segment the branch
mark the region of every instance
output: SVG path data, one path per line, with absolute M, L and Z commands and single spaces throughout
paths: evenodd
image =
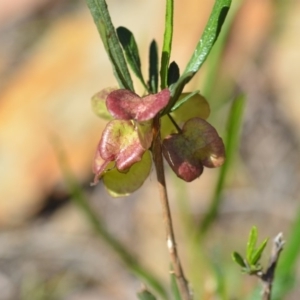
M 178 254 L 177 250 L 171 215 L 166 186 L 162 152 L 161 146 L 160 129 L 159 119 L 157 116 L 154 120 L 154 124 L 153 126 L 154 130 L 153 151 L 153 158 L 155 166 L 157 178 L 160 197 L 161 204 L 167 239 L 167 245 L 169 253 L 173 267 L 173 271 L 175 275 L 182 299 L 185 300 L 191 300 L 191 294 L 189 289 L 187 280 L 185 278 Z
M 262 282 L 263 286 L 263 290 L 262 299 L 265 300 L 269 300 L 271 299 L 271 295 L 272 287 L 274 279 L 275 271 L 280 254 L 283 249 L 283 248 L 285 241 L 284 242 L 282 233 L 280 233 L 273 239 L 273 244 L 269 265 L 265 273 L 263 273 L 259 276 Z

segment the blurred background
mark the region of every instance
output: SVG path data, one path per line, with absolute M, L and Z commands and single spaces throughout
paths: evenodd
M 169 284 L 169 262 L 154 172 L 140 190 L 126 198 L 113 199 L 108 196 L 101 182 L 95 187 L 89 187 L 93 178 L 91 168 L 95 150 L 105 123 L 91 112 L 90 97 L 103 88 L 116 85 L 110 64 L 91 16 L 84 0 L 0 0 L 0 299 L 65 299 L 72 300 L 115 299 L 136 299 L 136 293 L 142 286 L 141 281 L 128 270 L 110 246 L 93 231 L 84 213 L 74 203 L 59 161 L 60 152 L 64 154 L 90 205 L 110 234 L 123 243 L 141 263 L 154 273 L 165 286 Z M 210 57 L 186 90 L 200 89 L 210 104 L 212 112 L 209 121 L 219 130 L 221 137 L 226 135 L 226 124 L 233 99 L 242 92 L 247 96 L 239 142 L 219 198 L 218 215 L 196 247 L 190 244 L 191 229 L 197 230 L 214 197 L 220 169 L 205 170 L 203 175 L 193 183 L 185 184 L 179 180 L 167 169 L 169 191 L 180 253 L 186 274 L 196 291 L 205 299 L 256 299 L 255 292 L 260 286 L 257 279 L 246 277 L 231 260 L 230 255 L 235 250 L 244 253 L 249 230 L 255 224 L 258 228 L 260 240 L 283 232 L 289 250 L 283 260 L 282 274 L 291 276 L 281 291 L 282 299 L 299 299 L 299 266 L 297 262 L 300 233 L 299 191 L 300 187 L 299 131 L 300 121 L 299 87 L 300 69 L 300 1 L 244 0 L 233 0 L 233 5 L 223 32 Z M 127 26 L 134 34 L 139 47 L 144 75 L 147 71 L 149 43 L 155 38 L 161 50 L 164 23 L 165 3 L 159 0 L 107 0 L 114 26 Z M 174 33 L 172 57 L 183 70 L 202 32 L 215 1 L 177 0 L 175 4 Z M 136 91 L 143 92 L 142 87 L 136 82 Z

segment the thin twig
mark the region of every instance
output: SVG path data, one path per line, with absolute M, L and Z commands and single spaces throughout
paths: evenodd
M 160 199 L 162 207 L 163 219 L 165 226 L 166 233 L 167 239 L 167 245 L 173 267 L 174 274 L 175 274 L 180 293 L 183 300 L 190 300 L 192 299 L 187 280 L 185 278 L 178 254 L 176 246 L 175 237 L 173 228 L 170 208 L 168 198 L 165 179 L 165 175 L 163 163 L 162 151 L 160 133 L 159 126 L 160 128 L 159 119 L 158 117 L 154 119 L 154 123 L 153 127 L 154 129 L 153 152 L 153 158 L 155 166 L 158 184 Z
M 178 133 L 181 133 L 182 131 L 180 127 L 178 125 L 174 119 L 169 112 L 167 115 L 172 123 L 176 129 Z
M 275 271 L 278 260 L 284 244 L 283 237 L 282 233 L 280 233 L 273 239 L 273 244 L 269 265 L 265 273 L 264 273 L 259 276 L 263 284 L 263 287 L 262 300 L 270 300 L 271 298 L 272 286 L 273 284 Z

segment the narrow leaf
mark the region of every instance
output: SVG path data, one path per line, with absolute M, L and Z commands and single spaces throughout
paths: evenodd
M 203 33 L 201 38 L 198 43 L 194 52 L 184 72 L 184 74 L 191 72 L 196 73 L 200 68 L 206 59 L 218 37 L 228 12 L 231 4 L 231 0 L 217 0 L 214 6 L 208 22 Z
M 199 93 L 199 90 L 197 90 L 191 93 L 185 94 L 185 96 L 178 100 L 172 108 L 171 111 L 172 112 L 176 110 L 187 101 L 194 96 Z
M 166 3 L 165 27 L 163 46 L 162 52 L 161 63 L 160 75 L 161 79 L 161 89 L 167 88 L 167 84 L 169 87 L 168 78 L 168 69 L 171 52 L 172 41 L 173 31 L 173 23 L 174 5 L 174 1 L 172 0 L 167 0 Z
M 232 255 L 232 257 L 233 261 L 234 261 L 243 268 L 246 268 L 247 267 L 241 255 L 237 252 L 233 252 Z
M 169 86 L 174 83 L 176 83 L 180 76 L 180 71 L 178 66 L 176 62 L 174 60 L 170 65 L 168 71 L 167 85 Z
M 115 76 L 121 88 L 129 89 L 133 91 L 134 90 L 130 74 L 128 70 L 126 62 L 114 27 L 111 20 L 107 7 L 106 0 L 86 0 L 88 6 L 92 15 L 105 48 L 108 54 L 113 66 Z
M 188 73 L 181 75 L 177 82 L 173 84 L 169 87 L 171 94 L 171 100 L 166 108 L 164 109 L 163 114 L 166 114 L 170 112 L 170 110 L 174 105 L 180 96 L 184 88 L 184 87 L 190 80 L 193 76 L 193 73 L 191 72 L 189 73 Z
M 149 88 L 152 93 L 156 93 L 158 89 L 158 49 L 156 41 L 153 40 L 150 45 L 149 62 Z
M 171 114 L 174 118 L 176 121 L 180 123 L 185 122 L 189 119 L 196 117 L 197 117 L 201 118 L 205 120 L 209 117 L 210 113 L 210 108 L 208 103 L 206 99 L 200 94 L 196 91 L 197 92 L 187 93 L 182 93 L 172 110 Z
M 258 248 L 258 249 L 255 250 L 253 254 L 252 253 L 251 261 L 248 262 L 252 265 L 256 265 L 260 259 L 263 252 L 267 244 L 268 240 L 268 238 L 264 240 Z
M 186 68 L 184 72 L 181 76 L 177 83 L 172 86 L 171 90 L 171 94 L 173 99 L 170 104 L 165 110 L 167 113 L 169 108 L 173 106 L 182 91 L 184 87 L 193 77 L 200 68 L 208 56 L 214 44 L 218 37 L 226 17 L 231 4 L 231 0 L 217 0 L 215 3 L 208 22 L 202 35 L 191 58 L 188 63 Z
M 204 82 L 201 89 L 201 92 L 210 99 L 213 95 L 215 93 L 216 87 L 219 87 L 221 82 L 218 77 L 218 76 L 222 62 L 224 52 L 229 41 L 229 36 L 234 23 L 234 21 L 240 8 L 244 4 L 244 0 L 238 0 L 233 2 L 225 22 L 222 28 L 222 31 L 217 40 L 211 52 L 210 53 L 206 63 L 207 67 L 206 69 Z
M 247 252 L 246 256 L 248 263 L 251 263 L 251 259 L 254 253 L 256 245 L 258 232 L 257 231 L 257 227 L 255 226 L 253 226 L 250 232 L 247 244 L 247 249 L 246 254 Z
M 118 37 L 122 46 L 124 50 L 127 61 L 132 70 L 139 79 L 145 88 L 147 89 L 147 86 L 144 80 L 141 70 L 141 65 L 138 48 L 134 36 L 131 31 L 124 27 L 118 27 L 117 30 Z

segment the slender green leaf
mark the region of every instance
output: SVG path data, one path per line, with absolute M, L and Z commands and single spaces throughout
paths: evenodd
M 105 48 L 108 54 L 113 66 L 115 76 L 121 88 L 125 88 L 134 91 L 132 80 L 129 72 L 127 66 L 116 32 L 111 20 L 107 7 L 106 0 L 86 0 L 88 6 L 92 15 Z
M 177 82 L 180 76 L 180 71 L 178 66 L 176 62 L 174 60 L 170 65 L 168 71 L 167 85 L 170 86 L 172 84 Z
M 210 109 L 209 104 L 205 98 L 199 93 L 194 93 L 195 92 L 191 93 L 193 94 L 188 100 L 176 107 L 178 103 L 190 93 L 182 93 L 175 105 L 176 109 L 171 112 L 172 118 L 173 116 L 177 123 L 184 123 L 190 119 L 196 117 L 206 120 L 209 117 L 210 113 Z
M 174 0 L 167 0 L 166 3 L 165 27 L 163 46 L 162 50 L 161 63 L 160 75 L 161 81 L 161 89 L 163 89 L 167 87 L 168 75 L 169 59 L 170 60 L 172 41 L 173 31 L 173 26 L 174 4 Z
M 243 268 L 246 268 L 247 267 L 244 261 L 244 260 L 241 255 L 237 252 L 234 252 L 233 251 L 232 256 L 233 261 L 234 261 Z
M 152 93 L 157 93 L 158 89 L 158 49 L 156 41 L 153 40 L 150 45 L 149 62 L 149 88 Z
M 211 13 L 209 20 L 193 54 L 186 67 L 185 70 L 176 84 L 172 85 L 170 89 L 172 97 L 170 103 L 164 111 L 164 112 L 168 113 L 170 109 L 174 104 L 177 100 L 183 90 L 184 86 L 189 82 L 200 68 L 206 59 L 210 52 L 214 44 L 218 37 L 226 17 L 231 4 L 231 0 L 216 0 L 215 4 Z
M 153 294 L 151 294 L 148 290 L 144 290 L 142 291 L 137 294 L 138 298 L 138 299 L 143 300 L 156 300 L 156 299 Z
M 228 14 L 226 18 L 226 21 L 223 26 L 220 34 L 214 46 L 207 59 L 206 64 L 206 70 L 205 74 L 204 83 L 201 88 L 201 92 L 209 99 L 214 99 L 212 98 L 217 86 L 221 91 L 219 92 L 223 93 L 224 88 L 219 88 L 223 83 L 223 81 L 220 81 L 218 77 L 219 70 L 222 64 L 222 60 L 224 51 L 226 47 L 229 35 L 236 16 L 240 8 L 244 2 L 244 0 L 236 0 L 233 1 Z M 215 98 L 219 99 L 218 97 Z
M 176 104 L 172 107 L 171 112 L 175 111 L 177 109 L 187 101 L 195 95 L 199 93 L 199 90 L 197 90 L 193 92 L 188 94 L 184 97 L 175 103 Z
M 193 74 L 192 72 L 191 72 L 184 75 L 180 76 L 176 83 L 172 84 L 169 88 L 171 94 L 171 98 L 167 107 L 163 110 L 162 115 L 169 113 L 171 109 L 174 105 L 180 96 L 183 90 L 186 83 L 192 78 Z
M 245 105 L 245 100 L 246 100 L 244 95 L 239 95 L 233 102 L 229 115 L 227 123 L 227 132 L 224 140 L 226 152 L 226 159 L 225 164 L 221 168 L 210 206 L 208 211 L 200 225 L 198 236 L 199 239 L 203 233 L 205 233 L 214 220 L 216 218 L 221 200 L 222 193 L 227 175 L 228 172 L 231 166 L 234 161 L 234 156 L 236 155 L 239 144 L 240 131 L 242 126 L 242 122 Z
M 267 244 L 268 240 L 268 238 L 264 240 L 261 244 L 253 253 L 251 259 L 252 260 L 248 262 L 252 265 L 256 265 L 260 259 L 263 252 Z
M 256 245 L 258 233 L 257 231 L 257 227 L 255 226 L 253 226 L 249 234 L 248 243 L 247 241 L 247 246 L 246 257 L 249 264 L 251 264 L 252 257 L 254 253 Z
M 131 31 L 130 31 L 126 28 L 121 26 L 117 28 L 117 34 L 121 44 L 124 50 L 127 61 L 132 70 L 139 79 L 145 88 L 148 89 L 148 88 L 144 80 L 141 69 L 141 65 L 138 48 L 134 36 Z
M 203 33 L 201 38 L 198 43 L 194 52 L 184 72 L 184 74 L 191 72 L 196 73 L 200 68 L 206 59 L 218 37 L 228 12 L 231 4 L 231 0 L 217 0 L 214 6 L 208 22 Z

